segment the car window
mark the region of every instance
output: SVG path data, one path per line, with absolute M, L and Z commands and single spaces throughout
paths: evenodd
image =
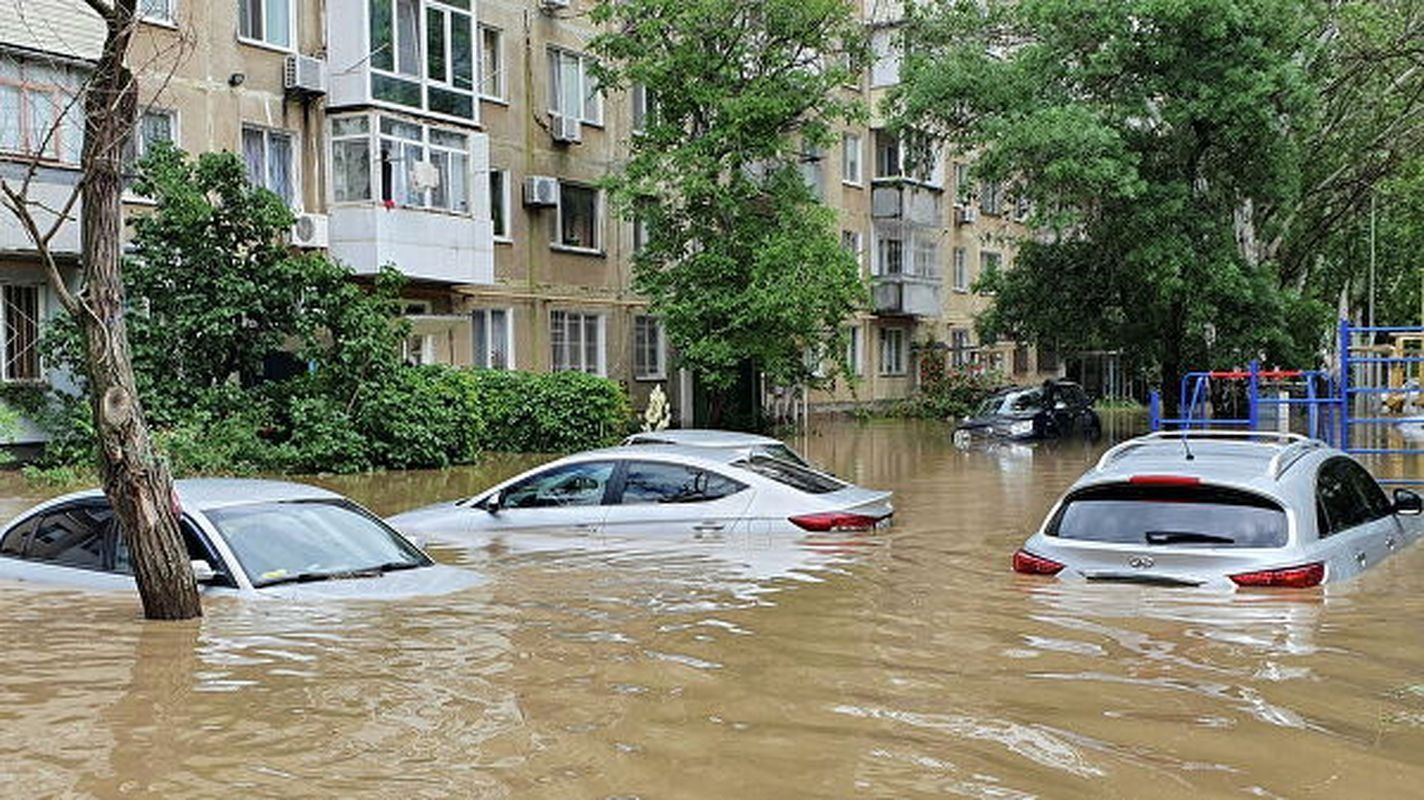
M 1083 389 L 1079 386 L 1073 385 L 1074 386 L 1059 387 L 1071 407 L 1084 407 L 1090 404 Z
M 25 549 L 26 558 L 82 568 L 100 570 L 105 568 L 106 530 L 111 525 L 113 516 L 107 505 L 87 503 L 80 505 L 72 505 L 44 514 L 37 525 Z
M 848 484 L 816 471 L 780 459 L 759 455 L 753 455 L 749 458 L 735 462 L 731 465 L 747 470 L 761 476 L 810 494 L 824 494 L 846 488 Z
M 1317 477 L 1316 493 L 1317 503 L 1317 524 L 1322 538 L 1391 514 L 1391 506 L 1376 482 L 1363 468 L 1349 459 L 1337 457 L 1327 460 L 1321 467 Z
M 211 548 L 203 536 L 198 533 L 191 520 L 183 516 L 180 520 L 180 529 L 189 559 L 206 561 L 216 574 L 215 584 L 231 586 L 237 585 L 222 560 Z M 119 534 L 119 528 L 115 525 L 114 532 L 115 541 L 113 545 L 114 554 L 113 571 L 129 575 L 134 574 L 130 551 L 126 539 Z
M 615 464 L 611 461 L 597 461 L 562 465 L 536 474 L 505 488 L 502 504 L 505 508 L 524 508 L 598 505 L 603 503 L 606 490 L 612 476 Z
M 759 454 L 763 454 L 799 465 L 804 466 L 809 466 L 808 462 L 793 450 L 784 444 L 771 444 L 758 446 L 756 450 Z
M 1166 485 L 1114 484 L 1090 487 L 1069 496 L 1047 528 L 1045 534 L 1066 539 L 1157 546 L 1196 547 L 1283 547 L 1288 541 L 1288 522 L 1284 510 L 1272 500 L 1246 492 L 1207 485 Z
M 391 565 L 422 566 L 430 563 L 428 558 L 379 520 L 347 501 L 314 501 L 260 502 L 209 510 L 204 513 L 222 536 L 255 586 L 371 570 Z
M 23 556 L 25 546 L 40 517 L 36 516 L 27 520 L 8 532 L 0 543 L 0 555 L 19 557 Z
M 705 469 L 670 463 L 633 461 L 628 464 L 620 501 L 622 505 L 660 503 L 691 503 L 712 501 L 734 494 L 746 488 L 746 484 Z

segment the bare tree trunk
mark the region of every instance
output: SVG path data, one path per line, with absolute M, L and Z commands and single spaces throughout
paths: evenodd
M 147 619 L 187 619 L 201 616 L 202 609 L 188 554 L 177 523 L 177 501 L 169 469 L 153 450 L 136 389 L 127 339 L 121 265 L 121 156 L 125 140 L 132 134 L 137 106 L 137 86 L 125 62 L 134 22 L 134 0 L 118 0 L 105 16 L 108 31 L 103 53 L 84 99 L 87 126 L 81 163 L 85 174 L 81 220 L 84 284 L 79 321 L 85 336 L 89 392 L 97 436 L 103 488 L 129 545 L 134 572 Z

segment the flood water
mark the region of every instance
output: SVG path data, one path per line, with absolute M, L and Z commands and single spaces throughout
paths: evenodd
M 141 623 L 135 599 L 0 586 L 0 795 L 7 797 L 306 797 L 725 798 L 960 797 L 983 798 L 1424 797 L 1424 547 L 1416 547 L 1350 584 L 1294 593 L 1238 594 L 1124 585 L 1065 585 L 1010 573 L 1008 558 L 1066 485 L 1092 463 L 1099 449 L 1081 446 L 960 453 L 948 445 L 948 428 L 934 423 L 833 422 L 790 441 L 814 459 L 858 483 L 896 490 L 896 524 L 877 544 L 808 551 L 789 546 L 711 545 L 616 550 L 550 537 L 490 552 L 437 551 L 487 576 L 484 585 L 457 595 L 404 602 L 298 606 L 268 601 L 211 600 L 200 623 Z M 538 459 L 502 459 L 473 469 L 321 480 L 384 513 L 471 492 Z M 13 513 L 35 499 L 10 481 L 0 511 Z

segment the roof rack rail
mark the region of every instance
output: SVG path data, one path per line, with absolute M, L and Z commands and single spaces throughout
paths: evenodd
M 1267 475 L 1273 479 L 1279 480 L 1287 470 L 1302 458 L 1312 451 L 1325 446 L 1322 441 L 1310 439 L 1302 441 L 1296 441 L 1281 450 L 1273 456 L 1267 467 Z
M 1095 469 L 1102 472 L 1114 461 L 1129 451 L 1151 443 L 1176 440 L 1232 440 L 1268 446 L 1284 443 L 1287 448 L 1303 443 L 1316 441 L 1302 435 L 1294 433 L 1229 429 L 1185 429 L 1173 431 L 1154 431 L 1119 444 L 1106 451 L 1099 460 Z

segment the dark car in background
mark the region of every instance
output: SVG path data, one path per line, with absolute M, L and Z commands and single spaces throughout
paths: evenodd
M 967 447 L 979 442 L 1044 440 L 1078 436 L 1095 439 L 1101 434 L 1101 422 L 1086 393 L 1077 383 L 1061 380 L 1051 380 L 1035 386 L 1014 386 L 998 390 L 983 401 L 973 415 L 962 420 L 953 433 L 953 443 L 959 447 Z

